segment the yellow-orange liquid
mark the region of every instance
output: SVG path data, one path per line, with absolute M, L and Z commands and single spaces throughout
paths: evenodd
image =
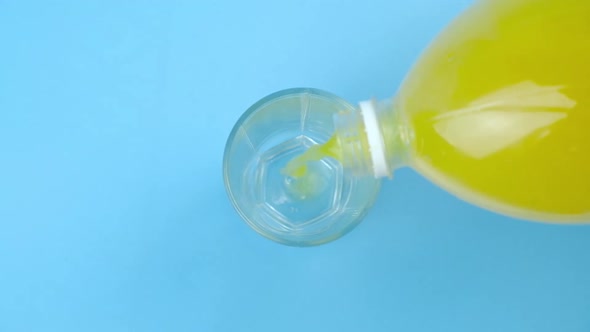
M 318 192 L 323 188 L 320 177 L 308 170 L 309 163 L 319 161 L 325 158 L 334 158 L 342 163 L 342 157 L 340 152 L 340 148 L 337 135 L 333 135 L 326 143 L 312 146 L 302 154 L 295 158 L 289 161 L 282 171 L 283 175 L 287 177 L 289 185 L 287 187 L 290 192 L 294 197 L 298 197 L 304 199 L 313 199 Z
M 406 114 L 415 136 L 412 148 L 413 167 L 434 181 L 465 199 L 500 212 L 519 217 L 553 221 L 590 220 L 590 2 L 575 0 L 491 0 L 481 2 L 455 22 L 433 43 L 408 77 L 398 95 L 400 110 Z
M 450 25 L 426 50 L 404 82 L 395 99 L 395 111 L 399 116 L 385 116 L 382 124 L 389 157 L 398 153 L 399 144 L 388 144 L 388 126 L 404 126 L 411 135 L 407 163 L 429 179 L 461 198 L 485 208 L 516 217 L 540 221 L 571 222 L 590 221 L 590 2 L 583 0 L 490 0 L 479 2 Z
M 297 179 L 305 176 L 308 172 L 308 163 L 320 160 L 324 158 L 331 157 L 337 160 L 341 160 L 340 151 L 336 135 L 333 135 L 326 143 L 319 145 L 315 145 L 309 148 L 306 152 L 290 161 L 283 170 L 284 175 Z

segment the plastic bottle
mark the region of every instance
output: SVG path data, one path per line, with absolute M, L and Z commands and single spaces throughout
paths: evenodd
M 330 134 L 302 145 L 303 150 L 283 158 L 276 172 L 278 181 L 259 185 L 268 189 L 280 182 L 287 183 L 279 190 L 283 194 L 301 198 L 290 201 L 296 211 L 305 210 L 319 193 L 328 191 L 328 213 L 332 218 L 312 213 L 303 222 L 293 223 L 288 213 L 273 214 L 281 204 L 260 195 L 261 206 L 272 212 L 261 227 L 259 216 L 243 212 L 244 203 L 234 195 L 238 186 L 228 175 L 228 163 L 235 162 L 231 157 L 235 133 L 230 138 L 226 152 L 226 185 L 235 207 L 258 232 L 276 241 L 292 245 L 309 245 L 327 242 L 343 235 L 358 223 L 371 204 L 379 184 L 370 180 L 391 177 L 396 169 L 409 166 L 454 195 L 487 210 L 517 218 L 540 222 L 581 223 L 590 221 L 590 63 L 590 2 L 575 0 L 488 0 L 478 2 L 449 25 L 426 50 L 402 84 L 396 95 L 389 100 L 361 102 L 357 108 L 347 105 L 336 97 L 315 90 L 284 91 L 265 100 L 271 104 L 289 96 L 311 100 L 322 94 L 327 100 L 303 112 L 301 107 L 293 112 L 301 121 L 301 132 L 289 135 L 300 138 L 310 137 L 303 132 L 309 114 L 330 108 L 331 120 L 318 121 L 316 125 L 331 130 Z M 342 194 L 342 188 L 325 181 L 317 164 L 338 170 L 336 177 L 346 184 L 354 180 L 365 184 L 349 192 L 346 200 L 333 198 Z M 357 205 L 349 208 L 356 196 L 370 197 Z M 275 118 L 274 126 L 285 128 L 290 127 Z M 259 158 L 255 168 L 265 164 Z

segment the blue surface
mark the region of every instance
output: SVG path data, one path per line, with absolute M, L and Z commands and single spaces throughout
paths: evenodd
M 303 85 L 327 90 L 354 102 L 370 97 L 389 97 L 428 41 L 470 2 L 461 0 L 367 1 L 262 1 L 8 1 L 0 1 L 0 331 L 176 331 L 407 331 L 590 332 L 590 227 L 562 227 L 511 220 L 480 210 L 452 197 L 409 170 L 398 171 L 395 180 L 386 183 L 376 205 L 364 223 L 339 241 L 321 247 L 302 249 L 280 246 L 257 235 L 238 218 L 224 192 L 220 165 L 225 141 L 238 116 L 255 101 L 273 91 Z

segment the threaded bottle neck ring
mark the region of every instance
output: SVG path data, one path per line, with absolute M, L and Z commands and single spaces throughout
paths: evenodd
M 371 157 L 372 170 L 375 178 L 381 178 L 389 175 L 389 170 L 386 156 L 385 145 L 376 112 L 377 106 L 374 100 L 359 102 L 361 116 L 364 124 L 364 128 L 367 140 L 369 152 Z

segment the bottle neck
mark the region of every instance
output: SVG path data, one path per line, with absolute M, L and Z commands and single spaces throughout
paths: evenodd
M 341 159 L 343 166 L 359 176 L 372 176 L 376 178 L 393 177 L 394 170 L 405 165 L 408 159 L 409 143 L 408 127 L 402 117 L 391 101 L 381 101 L 370 100 L 361 102 L 357 110 L 341 113 L 335 116 L 334 122 L 341 153 Z

